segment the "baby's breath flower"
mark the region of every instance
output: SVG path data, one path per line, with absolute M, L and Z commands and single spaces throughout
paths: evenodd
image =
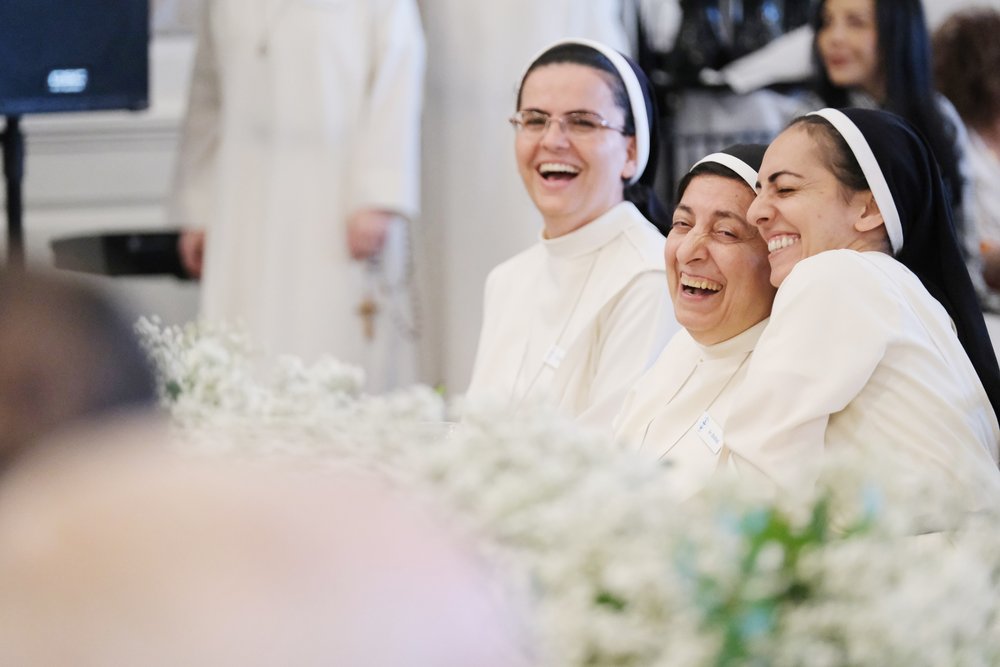
M 723 477 L 695 498 L 677 505 L 662 466 L 615 449 L 602 435 L 585 431 L 543 406 L 513 414 L 498 405 L 461 405 L 461 423 L 446 422 L 449 410 L 438 392 L 422 385 L 378 396 L 363 394 L 363 372 L 329 357 L 309 366 L 297 358 L 259 359 L 246 337 L 234 330 L 203 325 L 165 327 L 153 317 L 136 325 L 158 370 L 161 397 L 172 412 L 179 444 L 201 454 L 257 459 L 290 458 L 321 470 L 331 467 L 376 471 L 449 509 L 461 528 L 476 536 L 484 552 L 532 597 L 531 617 L 525 624 L 537 646 L 538 663 L 547 667 L 680 667 L 754 665 L 830 667 L 845 665 L 889 667 L 947 665 L 976 667 L 1000 664 L 1000 522 L 992 511 L 966 516 L 960 486 L 951 490 L 873 478 L 868 472 L 879 469 L 879 449 L 831 456 L 813 499 L 769 498 Z

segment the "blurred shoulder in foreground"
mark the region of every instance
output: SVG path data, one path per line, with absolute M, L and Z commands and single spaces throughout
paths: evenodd
M 178 459 L 164 448 L 132 446 L 137 433 L 118 428 L 115 439 L 92 433 L 104 446 L 48 447 L 24 458 L 0 489 L 0 664 L 25 666 L 62 665 L 114 667 L 207 666 L 523 667 L 529 664 L 516 615 L 494 574 L 452 528 L 420 502 L 381 481 L 357 474 Z

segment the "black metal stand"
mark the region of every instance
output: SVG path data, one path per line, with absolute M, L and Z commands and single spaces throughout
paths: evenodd
M 24 172 L 25 151 L 24 136 L 20 127 L 20 115 L 7 116 L 4 130 L 0 135 L 3 147 L 3 162 L 6 187 L 6 203 L 8 230 L 8 268 L 23 269 L 25 260 L 22 218 L 23 214 L 22 187 Z

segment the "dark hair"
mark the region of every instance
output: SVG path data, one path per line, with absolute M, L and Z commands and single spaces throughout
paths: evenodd
M 857 192 L 871 189 L 869 184 L 857 159 L 844 138 L 828 120 L 818 115 L 806 115 L 793 119 L 787 127 L 801 126 L 823 149 L 818 151 L 819 158 L 835 177 L 839 183 L 845 200 Z
M 713 175 L 722 177 L 737 181 L 746 186 L 753 191 L 742 177 L 729 168 L 721 164 L 714 162 L 704 162 L 695 166 L 682 177 L 678 184 L 677 188 L 675 201 L 679 202 L 682 198 L 685 191 L 695 177 L 703 175 Z
M 953 323 L 958 338 L 977 372 L 996 414 L 1000 415 L 1000 371 L 954 228 L 950 203 L 935 159 L 926 140 L 903 117 L 881 110 L 846 108 L 841 111 L 861 134 L 876 162 L 896 211 L 904 242 L 894 253 L 895 259 L 915 274 L 930 295 L 942 305 Z M 793 121 L 790 126 L 800 125 L 823 141 L 819 153 L 836 167 L 831 169 L 842 186 L 851 189 L 871 189 L 856 159 L 846 159 L 855 153 L 845 141 L 827 142 L 840 133 L 827 118 L 810 115 Z M 889 203 L 876 200 L 880 207 Z
M 977 8 L 956 13 L 949 18 L 935 32 L 932 41 L 934 57 L 934 76 L 937 89 L 950 99 L 965 122 L 973 128 L 981 129 L 993 124 L 1000 115 L 1000 12 L 993 9 Z
M 939 165 L 952 209 L 958 211 L 961 204 L 963 180 L 959 168 L 959 153 L 956 144 L 956 129 L 942 114 L 934 98 L 929 37 L 920 0 L 875 0 L 879 64 L 885 83 L 885 100 L 877 100 L 883 109 L 895 113 L 910 122 L 926 139 Z M 819 36 L 824 23 L 823 16 L 826 0 L 818 0 L 812 22 L 814 30 L 813 55 L 817 73 L 816 88 L 825 105 L 838 108 L 849 106 L 848 89 L 834 85 L 828 76 L 818 49 Z
M 649 128 L 649 154 L 645 170 L 634 184 L 624 186 L 624 199 L 634 204 L 643 216 L 653 223 L 664 236 L 669 232 L 670 216 L 656 195 L 654 187 L 659 155 L 658 110 L 652 86 L 642 69 L 630 58 L 623 56 L 635 73 L 643 93 Z M 520 108 L 523 83 L 533 71 L 544 66 L 563 63 L 583 65 L 603 73 L 610 87 L 615 103 L 623 112 L 625 118 L 623 131 L 626 136 L 635 136 L 635 120 L 626 88 L 616 68 L 606 56 L 588 45 L 570 42 L 558 44 L 547 50 L 532 62 L 525 73 L 517 92 L 516 107 Z
M 754 192 L 754 188 L 741 175 L 718 161 L 708 159 L 695 164 L 680 180 L 677 187 L 675 201 L 679 202 L 693 178 L 700 175 L 714 175 L 738 181 L 746 185 Z M 728 155 L 743 163 L 755 172 L 759 171 L 760 165 L 767 148 L 767 144 L 742 143 L 728 146 L 717 152 Z

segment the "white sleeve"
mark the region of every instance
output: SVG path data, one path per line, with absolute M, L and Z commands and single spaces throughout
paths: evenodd
M 636 277 L 622 292 L 599 321 L 598 348 L 589 394 L 588 407 L 580 414 L 579 421 L 609 430 L 624 401 L 626 395 L 641 375 L 655 360 L 676 326 L 664 274 L 658 271 L 647 271 Z
M 866 266 L 862 256 L 851 251 L 831 251 L 800 261 L 779 288 L 770 320 L 753 353 L 745 380 L 736 393 L 725 431 L 725 442 L 732 455 L 732 462 L 741 477 L 764 477 L 784 489 L 796 492 L 810 489 L 819 475 L 829 417 L 850 404 L 869 380 L 884 355 L 899 310 L 881 282 L 881 274 Z
M 946 122 L 952 126 L 958 168 L 961 181 L 961 207 L 953 212 L 955 230 L 972 283 L 981 302 L 985 303 L 989 297 L 989 289 L 985 283 L 981 250 L 981 231 L 983 224 L 977 202 L 977 184 L 973 176 L 970 162 L 971 142 L 966 126 L 951 102 L 944 95 L 937 95 L 935 99 Z
M 368 95 L 355 144 L 356 149 L 350 163 L 353 178 L 351 210 L 377 208 L 395 211 L 412 219 L 417 215 L 419 207 L 419 168 L 420 130 L 425 60 L 425 43 L 418 10 L 414 0 L 385 0 L 377 4 L 381 9 L 372 19 L 372 70 L 369 74 Z
M 182 123 L 180 140 L 169 206 L 169 218 L 172 223 L 195 228 L 205 228 L 213 217 L 212 206 L 214 200 L 217 158 L 220 130 L 221 93 L 211 19 L 212 0 L 205 0 L 202 5 L 197 33 L 197 41 L 186 112 Z

